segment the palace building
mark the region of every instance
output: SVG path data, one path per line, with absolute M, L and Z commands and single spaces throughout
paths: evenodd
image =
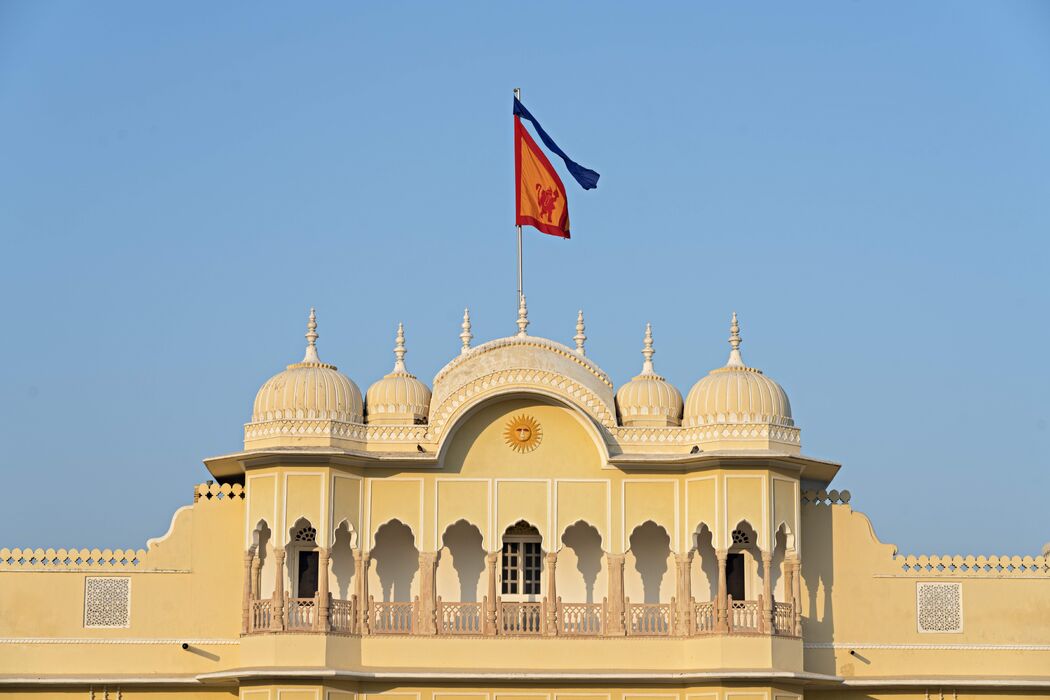
M 849 507 L 850 493 L 830 488 L 841 465 L 805 456 L 787 393 L 776 381 L 744 361 L 737 317 L 733 314 L 726 365 L 703 372 L 685 396 L 655 371 L 652 330 L 645 329 L 640 373 L 620 388 L 587 355 L 582 311 L 570 345 L 531 335 L 523 297 L 514 335 L 474 345 L 468 313 L 463 314 L 460 350 L 427 385 L 408 370 L 404 331 L 398 327 L 393 369 L 362 392 L 350 376 L 319 356 L 316 316 L 310 311 L 305 356 L 262 384 L 244 428 L 242 451 L 203 460 L 211 476 L 173 516 L 168 532 L 137 550 L 0 548 L 0 694 L 26 698 L 278 700 L 778 700 L 805 698 L 953 698 L 1050 696 L 1050 565 L 1047 554 L 905 556 L 878 540 L 867 517 Z

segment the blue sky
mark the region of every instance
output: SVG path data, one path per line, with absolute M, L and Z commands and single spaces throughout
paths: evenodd
M 456 352 L 462 309 L 469 304 L 478 341 L 515 331 L 515 272 L 512 194 L 511 88 L 521 86 L 525 103 L 571 156 L 603 174 L 597 191 L 569 187 L 572 241 L 528 233 L 525 248 L 531 332 L 569 343 L 578 307 L 586 311 L 589 354 L 620 384 L 638 371 L 644 322 L 653 322 L 657 368 L 683 391 L 726 359 L 729 312 L 740 313 L 744 357 L 788 389 L 806 453 L 845 464 L 834 486 L 850 489 L 882 539 L 912 553 L 1035 553 L 1050 538 L 1049 491 L 1050 299 L 1050 6 L 1043 2 L 543 3 L 0 3 L 0 301 L 4 331 L 0 351 L 0 471 L 8 494 L 0 514 L 0 546 L 138 546 L 166 530 L 171 514 L 207 476 L 201 458 L 238 450 L 255 391 L 267 377 L 301 357 L 307 309 L 318 307 L 321 354 L 365 388 L 389 369 L 395 324 L 406 323 L 409 368 L 427 380 Z

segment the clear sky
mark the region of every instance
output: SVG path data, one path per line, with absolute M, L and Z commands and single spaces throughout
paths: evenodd
M 515 308 L 511 88 L 570 155 L 603 175 L 597 191 L 584 192 L 567 180 L 574 238 L 569 242 L 529 231 L 525 244 L 530 332 L 570 343 L 578 307 L 586 311 L 589 354 L 620 384 L 639 371 L 644 323 L 653 322 L 657 368 L 683 391 L 726 358 L 729 313 L 740 312 L 744 359 L 779 381 L 789 393 L 806 454 L 844 463 L 834 487 L 850 489 L 882 539 L 909 553 L 1034 554 L 1049 539 L 1050 345 L 1050 2 L 1002 2 L 424 3 L 23 2 L 0 0 L 0 424 L 1 546 L 138 546 L 166 531 L 172 513 L 207 476 L 201 458 L 238 451 L 255 392 L 266 378 L 302 356 L 307 309 L 318 307 L 321 354 L 365 388 L 391 368 L 395 324 L 406 323 L 409 368 L 427 380 L 457 352 L 463 307 L 470 305 L 478 342 L 514 332 Z

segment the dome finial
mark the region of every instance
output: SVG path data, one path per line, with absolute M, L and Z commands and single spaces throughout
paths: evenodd
M 576 352 L 583 357 L 585 354 L 585 349 L 584 345 L 587 337 L 584 332 L 585 330 L 584 317 L 582 309 L 578 311 L 578 315 L 576 327 L 577 334 L 573 337 L 576 344 Z
M 395 373 L 407 373 L 406 367 L 404 362 L 404 358 L 406 353 L 404 331 L 403 324 L 399 322 L 394 352 L 396 360 L 393 371 Z
M 461 325 L 462 332 L 459 336 L 462 343 L 461 354 L 468 352 L 470 348 L 470 343 L 473 337 L 471 330 L 471 324 L 469 312 L 469 308 L 465 308 L 463 317 L 463 321 Z
M 654 371 L 652 359 L 655 352 L 653 348 L 653 340 L 651 327 L 651 323 L 647 322 L 642 353 L 645 358 L 641 374 L 645 375 L 654 374 Z
M 519 300 L 518 317 L 516 323 L 519 330 L 517 336 L 526 336 L 527 334 L 526 329 L 529 324 L 527 313 L 526 298 L 524 294 L 521 294 Z
M 739 349 L 741 342 L 740 330 L 735 310 L 732 315 L 729 342 L 731 346 L 731 351 L 726 366 L 729 367 L 745 367 Z
M 315 308 L 311 307 L 307 326 L 308 330 L 305 336 L 308 342 L 303 362 L 321 363 L 317 352 L 316 345 L 316 341 L 319 336 L 316 331 L 317 327 Z

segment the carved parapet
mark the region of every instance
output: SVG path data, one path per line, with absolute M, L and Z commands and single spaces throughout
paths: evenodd
M 245 493 L 243 486 L 239 484 L 220 484 L 213 482 L 198 484 L 195 488 L 195 503 L 203 501 L 244 501 Z
M 1044 577 L 1050 574 L 1050 558 L 1042 555 L 1038 556 L 1004 555 L 1000 556 L 968 555 L 941 556 L 937 555 L 896 555 L 893 560 L 895 566 L 900 572 L 924 577 L 937 576 L 988 578 L 1017 577 Z
M 832 505 L 845 505 L 849 504 L 851 497 L 851 493 L 847 490 L 838 491 L 834 489 L 830 491 L 820 490 L 821 491 L 807 490 L 801 492 L 801 501 L 803 505 L 825 506 Z

